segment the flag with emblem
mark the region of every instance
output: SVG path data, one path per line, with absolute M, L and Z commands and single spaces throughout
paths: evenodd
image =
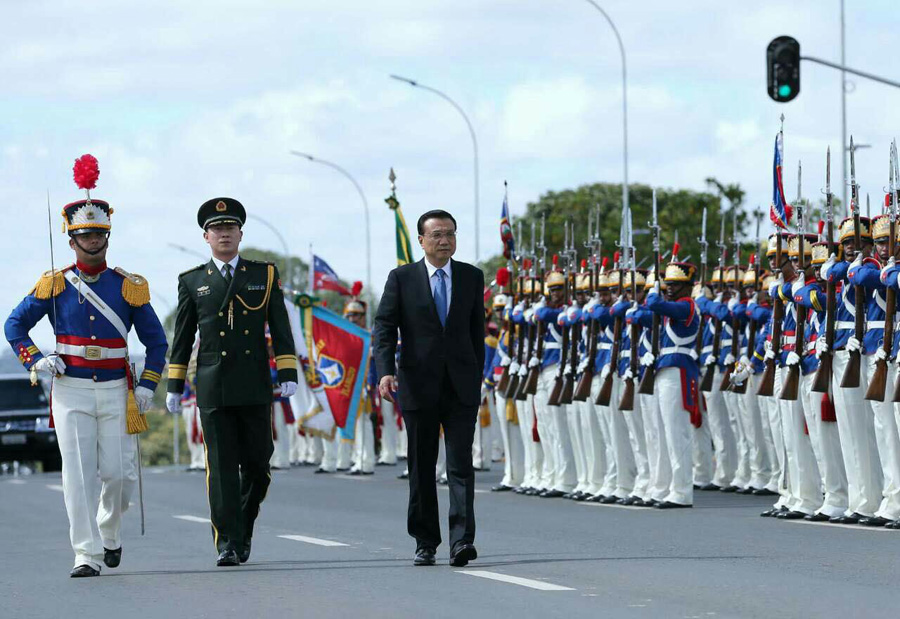
M 351 291 L 340 283 L 340 279 L 334 270 L 322 259 L 318 256 L 313 255 L 314 274 L 313 279 L 313 291 L 326 290 L 337 292 L 342 295 L 347 296 L 351 296 Z
M 786 200 L 783 185 L 783 132 L 776 134 L 773 170 L 773 199 L 770 209 L 770 218 L 775 225 L 785 230 L 790 222 L 792 214 L 792 208 Z
M 409 231 L 402 212 L 399 201 L 396 196 L 396 176 L 392 167 L 389 176 L 392 191 L 390 196 L 384 200 L 395 214 L 396 243 L 397 261 L 399 267 L 413 262 L 412 246 Z
M 370 347 L 370 333 L 325 308 L 313 304 L 310 298 L 304 295 L 298 299 L 304 343 L 309 362 L 309 370 L 306 374 L 307 382 L 314 394 L 324 394 L 324 405 L 313 406 L 302 421 L 304 426 L 326 434 L 336 427 L 341 438 L 349 440 L 353 439 L 357 415 L 364 404 L 365 388 L 365 377 Z
M 503 255 L 507 260 L 511 259 L 515 251 L 515 242 L 509 217 L 508 198 L 505 191 L 501 212 L 500 228 L 501 240 L 503 244 Z

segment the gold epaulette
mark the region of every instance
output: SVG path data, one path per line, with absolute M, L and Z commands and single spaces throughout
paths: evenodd
M 180 273 L 179 276 L 180 277 L 194 271 L 204 268 L 206 265 L 206 263 L 192 267 Z
M 486 336 L 484 342 L 485 340 L 485 345 L 491 348 L 497 348 L 498 343 L 498 339 L 496 337 L 492 336 Z
M 65 288 L 66 282 L 64 272 L 75 265 L 71 265 L 65 268 L 52 271 L 47 271 L 42 275 L 29 294 L 33 293 L 37 299 L 47 299 L 59 295 Z
M 117 267 L 113 270 L 123 277 L 122 292 L 123 299 L 131 306 L 138 307 L 146 304 L 150 302 L 150 296 L 149 285 L 146 279 L 139 275 L 130 273 L 119 267 Z

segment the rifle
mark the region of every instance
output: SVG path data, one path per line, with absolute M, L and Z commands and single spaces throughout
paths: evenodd
M 595 403 L 601 406 L 609 406 L 611 399 L 613 384 L 613 376 L 617 373 L 620 353 L 620 344 L 623 326 L 623 319 L 619 315 L 614 322 L 612 345 L 609 366 L 609 371 L 606 375 Z M 622 298 L 624 290 L 623 263 L 621 259 L 621 253 L 617 251 L 614 255 L 614 267 L 618 277 L 619 298 L 616 303 Z M 625 237 L 627 226 L 627 212 L 623 211 L 622 222 L 620 230 L 619 248 L 627 252 Z
M 721 339 L 723 327 L 722 321 L 712 317 L 711 318 L 715 323 L 714 335 L 711 354 L 715 362 L 707 366 L 706 372 L 701 381 L 700 390 L 704 392 L 711 392 L 716 367 L 721 347 Z M 717 283 L 717 293 L 724 293 L 724 278 L 725 262 L 727 249 L 724 241 L 725 227 L 725 217 L 723 216 L 720 223 L 720 233 L 717 245 L 720 251 L 718 262 L 719 276 L 719 280 Z
M 628 411 L 634 410 L 634 387 L 639 375 L 639 342 L 641 328 L 637 321 L 633 320 L 630 327 L 630 353 L 629 368 L 632 377 L 624 382 L 623 393 L 619 403 L 619 410 Z M 632 216 L 630 206 L 627 211 L 627 219 L 628 219 L 626 252 L 628 256 L 625 265 L 630 266 L 631 286 L 631 299 L 633 306 L 637 307 L 637 275 L 633 237 Z
M 660 227 L 658 223 L 656 190 L 654 189 L 652 195 L 652 220 L 648 226 L 653 234 L 654 270 L 654 279 L 659 284 L 662 280 L 660 246 Z M 640 384 L 639 393 L 646 395 L 653 395 L 655 388 L 656 365 L 654 364 L 647 366 Z M 660 333 L 661 323 L 660 314 L 653 312 L 651 335 L 651 351 L 654 359 L 658 359 L 660 348 Z
M 742 296 L 742 283 L 740 277 L 740 247 L 738 237 L 737 212 L 737 206 L 733 204 L 733 235 L 732 239 L 733 249 L 733 261 L 734 277 L 733 294 L 735 297 L 735 306 L 740 303 Z M 738 359 L 740 355 L 740 343 L 741 338 L 740 327 L 740 319 L 738 315 L 733 312 L 731 323 L 731 353 L 734 358 Z M 731 384 L 730 377 L 733 371 L 735 363 L 726 365 L 720 385 L 720 391 L 724 391 L 728 390 Z
M 533 322 L 530 324 L 524 324 L 520 325 L 520 349 L 525 330 L 527 329 L 528 348 L 526 356 L 520 356 L 520 368 L 518 374 L 519 377 L 516 391 L 514 393 L 514 399 L 518 401 L 525 401 L 528 394 L 526 390 L 527 377 L 529 372 L 528 364 L 533 355 L 536 330 L 536 326 Z M 531 263 L 529 267 L 527 276 L 532 285 L 528 300 L 530 305 L 534 304 L 535 296 L 534 279 L 536 258 L 535 231 L 535 222 L 532 220 L 531 231 Z
M 565 374 L 563 388 L 560 400 L 561 404 L 569 405 L 574 401 L 574 389 L 578 363 L 578 349 L 581 339 L 581 322 L 577 321 L 570 328 L 570 340 L 569 367 Z M 571 224 L 571 230 L 569 256 L 570 264 L 575 265 L 577 261 L 577 251 L 575 247 L 574 224 Z M 577 275 L 573 266 L 571 284 L 573 292 L 573 298 L 577 293 Z M 581 271 L 583 275 L 586 265 L 586 261 L 582 260 Z M 589 214 L 589 229 L 590 227 L 590 212 Z M 587 237 L 590 238 L 590 229 Z
M 597 351 L 598 327 L 598 321 L 587 318 L 588 322 L 588 363 L 579 380 L 573 396 L 573 401 L 586 401 L 590 395 L 594 373 L 594 363 Z M 591 277 L 591 286 L 590 290 L 592 299 L 598 287 L 598 267 L 597 263 L 601 248 L 601 240 L 599 236 L 599 210 L 597 211 L 595 236 L 589 237 L 589 241 L 585 245 L 591 252 L 591 262 L 592 266 Z
M 570 330 L 567 326 L 562 326 L 561 355 L 556 377 L 547 402 L 548 406 L 559 406 L 561 403 L 561 398 L 564 381 L 565 368 L 568 362 L 569 334 Z M 564 222 L 564 243 L 562 257 L 565 265 L 564 270 L 564 295 L 562 309 L 563 317 L 569 302 L 569 294 L 571 289 L 569 280 L 571 268 L 568 259 L 567 253 L 569 242 L 569 226 L 568 222 Z M 557 257 L 555 254 L 554 259 L 554 266 L 557 266 Z
M 773 305 L 773 311 L 772 318 L 773 322 L 771 346 L 776 355 L 780 353 L 782 346 L 782 328 L 784 305 L 779 293 L 772 299 Z M 761 396 L 772 396 L 774 392 L 775 366 L 775 358 L 766 360 L 765 369 L 757 393 Z M 777 280 L 781 272 L 783 249 L 781 227 L 776 229 L 776 263 L 774 271 Z
M 827 349 L 819 355 L 819 366 L 811 389 L 815 392 L 822 393 L 828 393 L 830 389 L 833 371 L 833 350 L 835 333 L 836 295 L 836 285 L 830 277 L 826 283 L 826 317 L 825 334 Z M 826 204 L 825 215 L 827 234 L 826 240 L 829 248 L 829 254 L 835 254 L 833 198 L 830 181 L 831 165 L 830 146 L 827 150 L 826 167 Z
M 866 394 L 864 399 L 884 401 L 888 366 L 887 359 L 891 357 L 894 337 L 894 319 L 896 308 L 896 288 L 892 286 L 887 288 L 886 295 L 886 313 L 883 342 L 882 346 L 885 353 L 885 359 L 878 360 Z M 896 140 L 891 144 L 889 172 L 889 188 L 890 194 L 888 207 L 889 229 L 888 252 L 888 263 L 894 259 L 896 248 L 896 217 L 897 195 L 897 176 L 894 169 L 898 166 Z M 896 402 L 900 393 L 895 385 L 895 393 L 892 400 Z
M 795 352 L 800 358 L 800 362 L 788 367 L 788 373 L 783 386 L 780 399 L 794 401 L 798 398 L 801 366 L 806 353 L 806 337 L 805 333 L 808 311 L 797 303 L 794 303 L 796 328 Z M 800 181 L 801 169 L 798 164 L 798 196 L 795 206 L 797 215 L 798 239 L 798 254 L 799 276 L 803 278 L 805 284 L 805 269 L 806 265 L 805 254 L 805 232 L 803 222 L 803 205 L 801 201 Z
M 706 285 L 706 281 L 708 273 L 708 268 L 707 264 L 708 258 L 708 242 L 706 237 L 707 223 L 707 208 L 704 207 L 702 215 L 701 237 L 697 240 L 700 246 L 700 261 L 699 284 L 701 292 Z M 695 343 L 695 350 L 697 361 L 701 357 L 703 345 L 703 337 L 704 329 L 703 318 L 701 315 L 700 320 L 700 325 Z
M 850 141 L 851 194 L 850 206 L 853 218 L 855 251 L 858 253 L 862 252 L 861 226 L 858 197 L 859 186 L 856 182 L 855 167 L 855 148 L 852 135 Z M 862 342 L 865 332 L 865 291 L 863 285 L 854 285 L 854 300 L 855 316 L 854 335 L 856 339 Z M 841 382 L 841 388 L 854 388 L 859 387 L 860 379 L 861 350 L 849 351 L 849 360 Z
M 540 365 L 543 357 L 545 327 L 543 321 L 538 321 L 535 316 L 534 321 L 536 323 L 535 328 L 536 350 L 534 359 L 538 362 L 533 367 L 529 367 L 527 377 L 524 387 L 524 391 L 526 395 L 535 395 L 537 390 L 538 381 L 541 369 Z M 544 286 L 546 263 L 545 228 L 545 216 L 542 214 L 541 225 L 541 231 L 540 242 L 537 248 L 541 253 L 539 272 L 540 273 L 539 280 L 534 282 L 533 287 L 533 299 L 536 288 L 540 287 L 540 294 L 543 295 L 544 291 Z M 531 359 L 529 359 L 529 365 L 531 365 Z
M 758 256 L 758 252 L 761 245 L 761 240 L 759 236 L 760 224 L 762 217 L 762 212 L 758 207 L 755 213 L 756 221 L 756 251 L 750 255 L 748 268 L 754 269 L 754 293 L 758 294 L 759 290 L 760 276 L 760 261 Z M 747 358 L 751 358 L 755 351 L 755 343 L 758 324 L 754 318 L 749 321 L 747 341 Z M 743 383 L 732 385 L 732 392 L 739 394 L 745 394 L 749 380 L 745 380 Z
M 504 328 L 507 335 L 507 341 L 506 346 L 508 355 L 512 358 L 516 340 L 515 335 L 515 328 L 512 321 L 512 309 L 520 301 L 521 287 L 514 292 L 512 280 L 513 267 L 516 263 L 517 256 L 512 256 L 507 262 L 508 275 L 506 295 L 507 294 L 509 310 L 504 309 Z M 511 378 L 509 368 L 511 367 L 508 365 L 503 368 L 501 376 L 496 388 L 497 393 L 507 393 Z M 517 237 L 521 243 L 521 219 L 517 225 Z

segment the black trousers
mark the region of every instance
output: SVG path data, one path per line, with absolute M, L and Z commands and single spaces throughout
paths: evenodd
M 254 523 L 271 481 L 269 463 L 273 450 L 271 404 L 252 406 L 201 408 L 200 413 L 207 458 L 207 487 L 213 536 L 218 553 L 229 547 L 238 551 L 251 539 Z
M 478 407 L 462 405 L 458 399 L 448 377 L 444 377 L 439 404 L 434 409 L 402 410 L 402 415 L 407 428 L 409 479 L 408 533 L 417 541 L 417 550 L 426 547 L 437 548 L 441 542 L 435 470 L 438 456 L 441 426 L 443 428 L 445 441 L 450 504 L 449 515 L 450 551 L 461 542 L 473 543 L 475 535 L 474 496 L 474 471 L 472 461 L 472 450 Z

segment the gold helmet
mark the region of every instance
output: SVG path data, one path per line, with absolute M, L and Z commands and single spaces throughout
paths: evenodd
M 564 287 L 566 282 L 564 274 L 562 272 L 553 270 L 546 274 L 545 281 L 545 289 L 548 290 L 554 287 Z
M 724 275 L 724 283 L 734 285 L 738 281 L 742 281 L 744 275 L 744 271 L 740 267 L 736 267 L 733 265 L 726 268 Z
M 624 283 L 625 288 L 631 288 L 633 283 L 635 283 L 639 287 L 644 287 L 646 282 L 647 277 L 646 276 L 647 272 L 643 270 L 637 270 L 633 273 L 635 273 L 634 282 L 632 280 L 632 271 L 629 270 L 625 272 Z
M 777 252 L 777 243 L 778 233 L 773 233 L 769 235 L 767 244 L 766 249 L 766 256 L 769 257 L 774 256 Z
M 359 296 L 362 291 L 362 282 L 356 281 L 351 288 L 351 297 L 344 306 L 343 313 L 345 317 L 351 314 L 360 314 L 365 315 L 367 312 L 367 304 L 359 299 Z
M 839 238 L 838 242 L 842 243 L 846 240 L 854 236 L 854 222 L 853 217 L 846 217 L 841 223 L 839 227 Z M 863 241 L 872 241 L 871 221 L 866 217 L 859 217 L 860 225 L 861 237 Z
M 589 292 L 591 285 L 591 273 L 581 273 L 576 275 L 575 282 L 575 288 L 577 292 Z
M 499 310 L 505 308 L 508 303 L 509 299 L 505 294 L 500 293 L 494 296 L 492 306 L 494 310 Z

